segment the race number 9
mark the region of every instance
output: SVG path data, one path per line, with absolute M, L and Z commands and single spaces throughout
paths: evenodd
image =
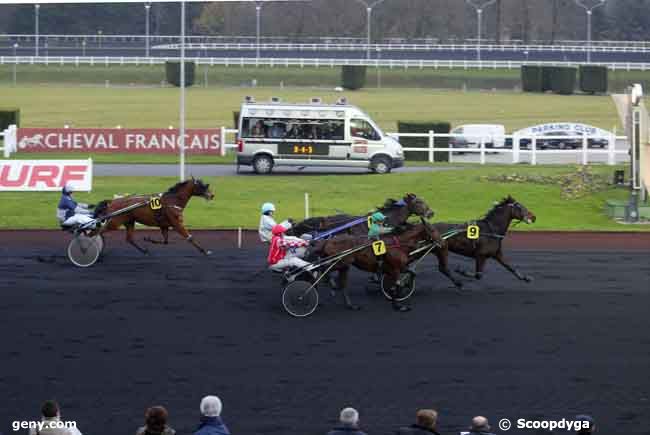
M 470 239 L 474 240 L 478 239 L 480 235 L 480 231 L 479 226 L 475 225 L 471 225 L 467 227 L 467 238 Z
M 384 242 L 385 241 L 377 241 L 372 244 L 373 251 L 376 257 L 377 256 L 384 255 L 386 252 L 386 246 Z
M 160 197 L 152 197 L 150 200 L 150 207 L 152 210 L 156 210 L 161 209 L 161 202 Z

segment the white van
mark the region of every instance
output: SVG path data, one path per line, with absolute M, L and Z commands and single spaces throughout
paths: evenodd
M 237 165 L 252 166 L 257 174 L 269 174 L 275 166 L 309 166 L 350 167 L 367 168 L 379 174 L 389 173 L 392 169 L 403 166 L 404 158 L 402 147 L 397 140 L 384 134 L 372 119 L 357 107 L 350 105 L 343 99 L 332 105 L 322 104 L 321 99 L 313 98 L 311 103 L 303 104 L 285 104 L 274 98 L 272 102 L 258 103 L 248 96 L 240 110 L 238 142 Z
M 503 148 L 505 144 L 505 129 L 504 125 L 494 124 L 468 124 L 455 127 L 450 133 L 452 135 L 449 142 L 450 148 L 479 148 L 482 140 L 486 148 Z

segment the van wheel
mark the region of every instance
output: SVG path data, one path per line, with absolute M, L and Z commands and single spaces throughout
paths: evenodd
M 373 159 L 371 163 L 371 167 L 372 171 L 378 174 L 385 174 L 390 173 L 392 167 L 390 159 L 386 157 L 380 156 L 382 157 L 377 157 Z
M 253 167 L 254 171 L 258 174 L 268 174 L 272 172 L 273 164 L 273 160 L 270 156 L 266 155 L 261 155 L 256 157 L 253 161 Z

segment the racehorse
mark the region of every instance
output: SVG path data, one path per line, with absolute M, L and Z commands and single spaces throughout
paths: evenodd
M 446 246 L 437 230 L 421 218 L 422 224 L 407 225 L 397 230 L 402 232 L 384 236 L 380 239 L 386 244 L 386 251 L 381 261 L 376 256 L 371 246 L 343 257 L 344 258 L 332 268 L 339 271 L 338 290 L 342 291 L 345 303 L 348 308 L 356 310 L 360 308 L 352 303 L 346 289 L 347 277 L 350 266 L 354 266 L 361 270 L 373 273 L 382 272 L 386 277 L 386 283 L 393 296 L 393 305 L 396 310 L 405 311 L 409 308 L 400 304 L 396 301 L 401 291 L 402 284 L 399 279 L 401 275 L 408 272 L 409 254 L 424 241 L 438 244 L 438 248 L 434 250 L 438 258 L 441 272 L 454 282 L 457 287 L 463 286 L 452 277 L 447 265 L 447 253 Z M 350 235 L 343 235 L 330 239 L 317 241 L 312 248 L 313 253 L 322 257 L 330 257 L 371 242 L 365 237 Z
M 482 278 L 485 264 L 488 258 L 493 258 L 500 264 L 519 279 L 528 282 L 532 281 L 532 277 L 522 274 L 505 260 L 502 248 L 502 242 L 506 235 L 513 220 L 519 222 L 523 221 L 529 224 L 536 221 L 536 216 L 512 197 L 508 196 L 495 205 L 483 218 L 477 221 L 463 224 L 437 223 L 433 225 L 443 236 L 450 235 L 446 240 L 448 248 L 451 252 L 475 259 L 475 273 L 458 268 L 456 272 L 468 277 L 474 278 L 478 280 Z M 468 238 L 468 228 L 471 224 L 478 226 L 477 240 Z
M 163 238 L 162 241 L 145 238 L 149 243 L 168 244 L 168 235 L 171 227 L 206 256 L 212 254 L 200 246 L 192 237 L 185 227 L 183 221 L 183 211 L 192 196 L 199 196 L 211 201 L 215 195 L 209 190 L 209 184 L 204 184 L 201 180 L 192 178 L 176 184 L 160 195 L 156 194 L 148 195 L 132 195 L 111 200 L 100 201 L 95 210 L 95 217 L 101 219 L 102 216 L 139 203 L 143 205 L 125 213 L 110 217 L 105 224 L 92 235 L 99 234 L 118 229 L 123 224 L 126 229 L 126 241 L 144 254 L 148 253 L 148 249 L 140 247 L 134 240 L 133 235 L 136 222 L 152 227 L 159 227 Z
M 398 226 L 404 224 L 411 215 L 419 216 L 428 219 L 433 217 L 434 213 L 426 202 L 412 193 L 407 193 L 402 200 L 387 199 L 382 207 L 377 208 L 386 216 L 386 225 L 391 226 Z M 364 217 L 365 216 L 353 216 L 344 214 L 330 216 L 309 218 L 294 225 L 286 234 L 298 236 L 306 233 L 321 232 L 327 231 Z M 348 229 L 347 234 L 353 234 L 360 235 L 367 234 L 368 230 L 368 225 L 367 220 Z

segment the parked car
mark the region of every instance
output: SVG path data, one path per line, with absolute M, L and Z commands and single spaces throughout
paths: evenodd
M 505 126 L 497 124 L 468 124 L 455 127 L 451 132 L 449 143 L 449 148 L 479 148 L 482 141 L 486 148 L 504 148 L 505 144 Z

